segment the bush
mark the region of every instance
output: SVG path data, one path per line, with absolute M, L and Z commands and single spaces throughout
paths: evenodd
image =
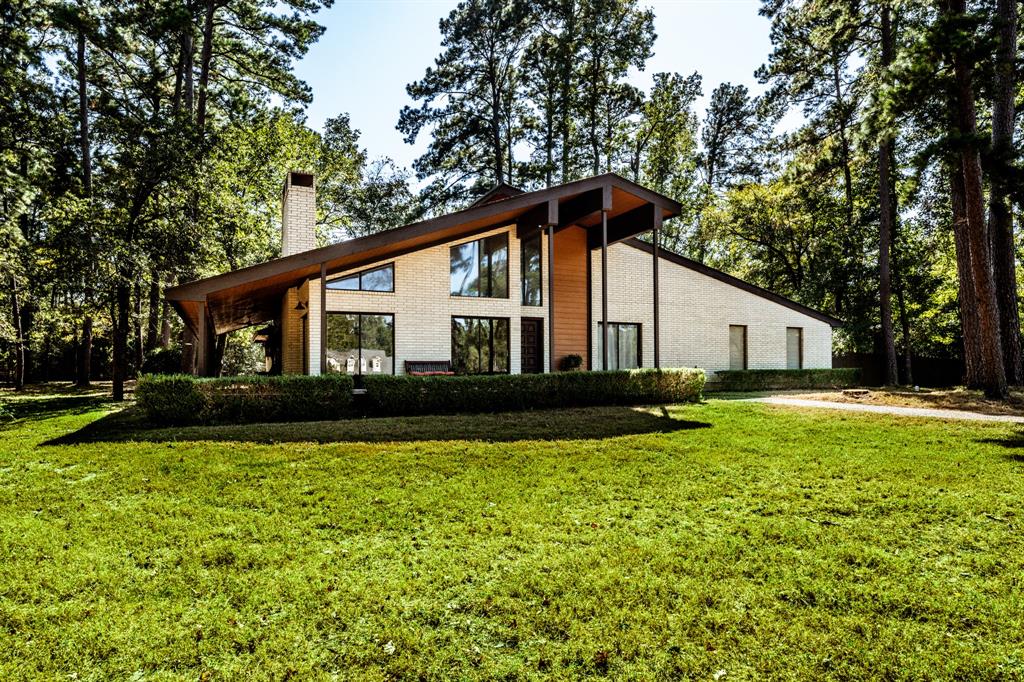
M 146 374 L 180 374 L 182 366 L 182 356 L 181 349 L 176 347 L 168 348 L 157 348 L 146 353 L 141 369 L 141 373 Z
M 135 390 L 136 401 L 151 421 L 175 425 L 197 423 L 203 414 L 206 402 L 204 395 L 200 392 L 198 379 L 190 375 L 173 375 L 153 374 L 140 377 Z
M 559 369 L 562 371 L 573 371 L 578 370 L 582 367 L 583 361 L 582 355 L 574 354 L 570 354 L 561 358 L 559 365 Z
M 151 421 L 168 424 L 239 423 L 328 420 L 352 415 L 352 378 L 346 375 L 331 374 L 315 377 L 300 375 L 231 377 L 211 379 L 202 379 L 186 375 L 149 375 L 141 377 L 136 389 L 137 402 Z
M 364 377 L 366 392 L 364 399 L 365 411 L 369 416 L 491 412 L 578 406 L 672 403 L 699 400 L 704 383 L 705 374 L 699 369 L 641 370 L 593 372 L 568 372 L 547 374 L 435 377 L 373 375 Z
M 842 388 L 859 385 L 859 370 L 855 368 L 839 368 L 835 369 L 771 370 L 741 370 L 719 371 L 715 373 L 716 381 L 713 385 L 719 390 L 728 391 L 754 391 L 800 389 Z

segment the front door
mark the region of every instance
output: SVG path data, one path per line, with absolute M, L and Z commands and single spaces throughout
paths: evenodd
M 521 372 L 525 374 L 530 373 L 541 373 L 543 369 L 543 343 L 542 320 L 535 318 L 521 318 Z

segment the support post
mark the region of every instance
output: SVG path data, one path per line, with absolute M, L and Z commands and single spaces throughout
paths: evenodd
M 602 369 L 608 371 L 609 341 L 608 296 L 607 258 L 608 238 L 608 215 L 607 210 L 602 210 L 602 239 L 601 262 L 602 327 Z
M 654 368 L 660 368 L 660 320 L 659 311 L 660 305 L 659 282 L 659 263 L 660 257 L 659 252 L 660 230 L 662 219 L 660 208 L 655 205 L 653 223 L 653 273 L 653 364 Z
M 207 306 L 204 300 L 198 307 L 196 338 L 196 375 L 202 377 L 207 376 L 209 371 L 209 339 L 210 335 L 208 325 Z
M 320 269 L 320 367 L 319 374 L 325 374 L 327 369 L 326 361 L 327 355 L 327 321 L 326 298 L 326 264 L 321 262 Z
M 548 224 L 547 229 L 548 255 L 548 319 L 547 323 L 549 360 L 548 364 L 549 372 L 553 372 L 556 370 L 555 361 L 555 339 L 554 326 L 555 316 L 554 293 L 554 225 Z

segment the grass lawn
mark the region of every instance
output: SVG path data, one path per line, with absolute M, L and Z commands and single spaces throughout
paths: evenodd
M 714 400 L 700 405 L 639 410 L 608 408 L 535 413 L 147 431 L 130 412 L 115 415 L 99 395 L 37 393 L 8 401 L 0 446 L 0 679 L 395 679 L 511 679 L 605 675 L 621 679 L 1024 679 L 1024 434 L 1009 425 L 917 420 Z

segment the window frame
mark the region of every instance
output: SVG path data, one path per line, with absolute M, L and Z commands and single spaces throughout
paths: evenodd
M 535 234 L 520 240 L 520 276 L 521 284 L 520 288 L 521 298 L 521 305 L 529 307 L 542 307 L 544 304 L 544 291 L 543 293 L 544 274 L 543 253 L 544 255 L 542 234 L 539 230 Z M 526 299 L 527 271 L 527 260 L 525 257 L 525 249 L 528 243 L 532 243 L 536 239 L 538 258 L 538 303 L 528 303 Z
M 511 358 L 511 318 L 498 316 L 464 315 L 455 314 L 451 316 L 451 357 L 452 369 L 457 373 L 455 360 L 456 356 L 455 347 L 455 319 L 489 321 L 490 331 L 488 337 L 488 344 L 490 371 L 482 372 L 464 372 L 463 375 L 494 375 L 511 374 L 512 367 Z M 506 343 L 507 357 L 506 362 L 507 370 L 501 371 L 494 371 L 494 321 L 506 321 Z
M 636 333 L 637 347 L 636 351 L 637 363 L 636 369 L 643 368 L 643 327 L 642 323 L 634 322 L 620 322 L 610 321 L 608 326 L 617 328 L 625 326 L 636 327 Z M 604 321 L 597 321 L 598 331 L 597 359 L 595 363 L 598 369 L 603 369 L 602 345 L 604 342 L 604 336 L 603 329 Z M 615 344 L 616 364 L 618 364 L 618 359 L 620 352 L 620 344 L 621 336 L 616 328 L 615 338 Z M 614 369 L 622 369 L 620 366 Z M 615 371 L 610 368 L 609 371 Z M 610 353 L 608 358 L 611 359 Z
M 358 292 L 371 293 L 395 293 L 395 264 L 393 261 L 386 264 L 372 267 L 339 276 L 332 279 L 328 279 L 326 283 L 326 288 L 330 291 Z M 391 288 L 386 290 L 376 289 L 367 289 L 363 287 L 363 275 L 382 270 L 391 270 Z M 354 289 L 341 288 L 340 286 L 330 286 L 334 283 L 339 283 L 353 278 L 358 278 L 358 288 Z
M 449 293 L 450 297 L 467 298 L 479 298 L 510 299 L 510 256 L 511 246 L 508 230 L 451 245 L 449 249 Z M 465 294 L 452 291 L 451 280 L 452 274 L 451 265 L 453 252 L 472 244 L 476 249 L 477 274 L 477 294 Z M 494 279 L 492 263 L 493 250 L 486 250 L 488 242 L 499 236 L 504 239 L 505 261 L 506 272 L 505 291 L 503 295 L 494 295 Z M 483 284 L 485 280 L 484 275 L 486 267 L 486 293 Z
M 362 316 L 375 316 L 390 317 L 392 337 L 391 341 L 392 365 L 390 375 L 396 375 L 397 361 L 397 330 L 395 313 L 385 312 L 341 311 L 330 310 L 326 312 L 326 316 L 335 315 L 358 316 L 357 326 L 358 354 L 357 372 L 350 374 L 346 372 L 333 372 L 326 366 L 321 368 L 321 373 L 332 373 L 343 374 L 354 377 L 360 377 L 365 376 L 362 371 L 363 344 L 362 327 Z M 329 337 L 329 324 L 324 336 L 326 341 Z M 380 375 L 387 375 L 383 371 Z
M 786 361 L 787 369 L 794 369 L 789 367 L 789 333 L 792 329 L 798 332 L 798 365 L 795 369 L 800 370 L 804 369 L 804 327 L 798 327 L 786 326 Z
M 745 371 L 749 369 L 748 359 L 749 355 L 748 330 L 748 325 L 729 324 L 728 341 L 728 345 L 729 371 Z M 741 328 L 743 331 L 743 365 L 741 370 L 734 370 L 731 365 L 731 353 L 732 331 L 733 328 Z

